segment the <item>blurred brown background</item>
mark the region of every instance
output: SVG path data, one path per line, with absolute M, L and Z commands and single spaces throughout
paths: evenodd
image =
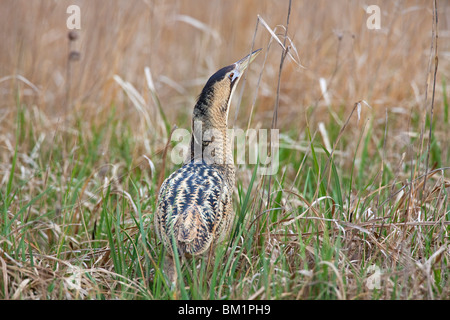
M 248 53 L 252 45 L 258 14 L 283 38 L 289 2 L 252 0 L 240 1 L 156 1 L 103 1 L 1 0 L 0 5 L 0 90 L 2 97 L 0 105 L 4 121 L 14 119 L 6 114 L 14 107 L 19 93 L 22 102 L 35 106 L 49 117 L 59 114 L 65 104 L 69 48 L 66 23 L 69 16 L 66 12 L 68 5 L 75 4 L 81 8 L 81 29 L 72 49 L 80 52 L 80 60 L 71 62 L 70 81 L 71 104 L 67 108 L 85 108 L 90 116 L 98 114 L 113 103 L 127 116 L 137 116 L 113 76 L 118 75 L 125 81 L 129 81 L 146 100 L 151 102 L 143 68 L 150 67 L 158 96 L 170 121 L 174 123 L 180 114 L 190 115 L 195 99 L 208 77 L 216 70 L 239 59 Z M 328 122 L 334 110 L 343 117 L 339 110 L 352 108 L 356 101 L 365 99 L 382 118 L 386 108 L 398 113 L 409 114 L 412 109 L 423 111 L 432 36 L 432 1 L 368 1 L 297 1 L 292 1 L 288 36 L 297 50 L 304 69 L 299 67 L 288 58 L 282 72 L 279 117 L 279 125 L 304 123 L 308 111 L 312 122 L 317 116 Z M 281 51 L 278 44 L 272 43 L 263 70 L 262 66 L 270 36 L 269 32 L 259 23 L 254 48 L 264 48 L 264 54 L 256 60 L 249 73 L 247 84 L 251 89 L 245 90 L 243 102 L 238 114 L 238 125 L 244 127 L 247 123 L 259 73 L 263 72 L 253 116 L 255 120 L 270 125 L 276 94 Z M 442 93 L 441 80 L 449 78 L 450 42 L 450 7 L 448 1 L 439 1 L 439 67 L 437 91 Z M 364 9 L 373 3 L 381 8 L 381 30 L 370 30 L 365 26 L 368 16 Z M 326 107 L 319 85 L 320 77 L 326 80 L 332 108 Z M 21 81 L 4 77 L 21 75 L 37 87 L 38 92 Z

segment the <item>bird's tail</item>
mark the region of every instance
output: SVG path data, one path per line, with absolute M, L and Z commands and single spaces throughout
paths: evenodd
M 213 236 L 208 227 L 204 217 L 201 212 L 202 208 L 196 205 L 190 205 L 182 214 L 178 215 L 173 227 L 177 248 L 179 254 L 196 255 L 204 253 L 210 246 Z

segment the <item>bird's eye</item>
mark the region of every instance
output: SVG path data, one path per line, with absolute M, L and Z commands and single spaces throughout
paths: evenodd
M 232 80 L 234 76 L 234 73 L 233 72 L 229 74 L 230 81 L 231 80 Z

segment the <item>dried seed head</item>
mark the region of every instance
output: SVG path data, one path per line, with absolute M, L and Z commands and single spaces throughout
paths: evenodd
M 74 41 L 78 39 L 78 33 L 76 31 L 72 30 L 68 33 L 68 37 L 70 41 Z

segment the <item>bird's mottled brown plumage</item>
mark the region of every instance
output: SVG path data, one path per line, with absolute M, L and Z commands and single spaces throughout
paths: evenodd
M 201 162 L 197 163 L 193 161 L 171 174 L 161 187 L 160 198 L 158 205 L 158 214 L 155 221 L 157 234 L 171 254 L 173 254 L 172 243 L 176 242 L 178 253 L 190 256 L 194 254 L 198 255 L 203 253 L 209 249 L 213 241 L 221 240 L 227 234 L 232 223 L 232 198 L 234 173 L 225 174 L 216 168 Z
M 232 65 L 221 69 L 211 76 L 202 91 L 194 108 L 193 115 L 193 124 L 191 140 L 191 150 L 185 165 L 170 175 L 161 185 L 155 217 L 155 223 L 156 233 L 171 257 L 175 254 L 174 245 L 177 253 L 183 256 L 201 255 L 225 239 L 229 233 L 234 217 L 232 206 L 232 197 L 235 181 L 235 172 L 230 142 L 227 133 L 227 121 L 231 97 L 243 72 L 259 50 Z M 173 282 L 174 270 L 166 270 Z M 174 264 L 169 263 L 173 269 Z

